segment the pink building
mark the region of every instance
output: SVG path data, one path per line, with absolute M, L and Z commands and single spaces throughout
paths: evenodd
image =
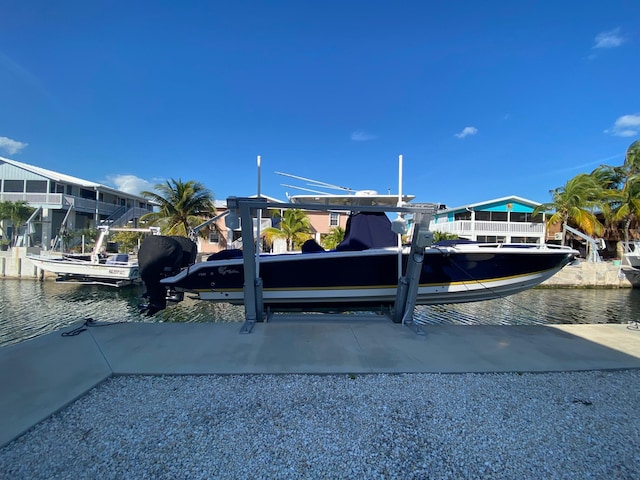
M 217 229 L 209 228 L 207 238 L 198 238 L 198 251 L 203 257 L 236 246 L 233 242 L 237 242 L 241 237 L 241 228 L 230 229 L 226 226 L 224 217 L 215 222 Z M 313 238 L 320 244 L 322 240 L 322 237 L 330 232 L 332 228 L 339 226 L 345 229 L 348 216 L 347 212 L 306 211 L 311 225 Z M 262 219 L 260 227 L 261 231 L 273 225 L 272 220 L 273 210 L 262 210 Z M 227 209 L 226 201 L 216 201 L 215 206 L 218 214 L 225 212 Z M 286 203 L 282 201 L 271 197 L 263 196 L 268 202 L 281 203 Z

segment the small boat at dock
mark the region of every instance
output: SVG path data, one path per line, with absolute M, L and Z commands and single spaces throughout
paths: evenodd
M 640 239 L 635 241 L 627 242 L 623 242 L 623 250 L 622 265 L 632 267 L 636 269 L 640 269 Z
M 125 253 L 106 253 L 104 246 L 111 231 L 129 231 L 149 233 L 159 236 L 159 229 L 155 227 L 145 229 L 135 228 L 111 228 L 104 226 L 100 226 L 97 240 L 90 255 L 59 254 L 51 255 L 42 254 L 38 255 L 28 254 L 26 258 L 40 269 L 57 275 L 56 281 L 119 287 L 141 282 L 139 270 L 138 260 Z

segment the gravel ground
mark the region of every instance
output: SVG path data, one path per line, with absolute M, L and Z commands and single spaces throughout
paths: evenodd
M 423 478 L 594 479 L 640 479 L 640 370 L 533 374 L 471 374 L 327 375 L 139 376 L 113 377 L 0 450 L 0 479 L 293 479 L 298 478 L 419 479 Z

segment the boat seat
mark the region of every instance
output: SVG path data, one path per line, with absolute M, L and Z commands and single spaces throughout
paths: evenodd
M 239 258 L 243 256 L 243 251 L 240 249 L 227 249 L 210 255 L 207 259 L 207 261 L 223 260 L 226 259 Z
M 114 264 L 127 263 L 129 259 L 129 255 L 127 254 L 117 254 L 111 256 L 107 259 L 105 263 L 108 264 Z
M 323 252 L 325 251 L 323 247 L 317 243 L 314 239 L 309 239 L 302 244 L 301 251 L 304 253 L 314 253 Z

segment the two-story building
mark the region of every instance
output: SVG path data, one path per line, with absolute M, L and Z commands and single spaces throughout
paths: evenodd
M 0 201 L 23 201 L 36 210 L 29 228 L 33 244 L 48 250 L 51 246 L 51 241 L 58 233 L 64 222 L 66 229 L 77 230 L 96 227 L 106 222 L 113 226 L 131 225 L 136 227 L 141 216 L 154 210 L 153 206 L 146 198 L 134 195 L 103 185 L 6 158 L 0 156 Z M 4 225 L 6 231 L 10 234 L 22 226 Z
M 438 231 L 456 235 L 461 238 L 475 241 L 495 243 L 544 243 L 546 238 L 546 223 L 544 214 L 534 216 L 533 212 L 540 203 L 516 196 L 510 196 L 452 208 L 441 209 L 435 214 L 430 227 L 431 231 Z
M 240 247 L 241 231 L 240 223 L 235 229 L 227 227 L 224 217 L 216 221 L 216 228 L 209 228 L 207 238 L 198 238 L 198 252 L 204 255 L 213 253 L 236 246 Z M 311 226 L 311 235 L 318 243 L 322 242 L 323 236 L 330 233 L 332 228 L 337 227 L 346 228 L 348 213 L 341 211 L 322 211 L 310 210 L 305 212 Z M 274 214 L 277 210 L 265 209 L 261 211 L 260 232 L 270 227 L 278 227 L 278 222 Z M 224 213 L 227 209 L 226 201 L 215 200 L 216 214 Z M 286 248 L 284 241 L 280 242 L 276 241 L 271 250 L 278 253 L 284 252 Z M 266 197 L 267 203 L 287 203 L 273 197 L 262 195 L 262 199 Z M 253 218 L 254 236 L 257 231 L 257 219 Z M 277 212 L 282 216 L 285 210 Z

